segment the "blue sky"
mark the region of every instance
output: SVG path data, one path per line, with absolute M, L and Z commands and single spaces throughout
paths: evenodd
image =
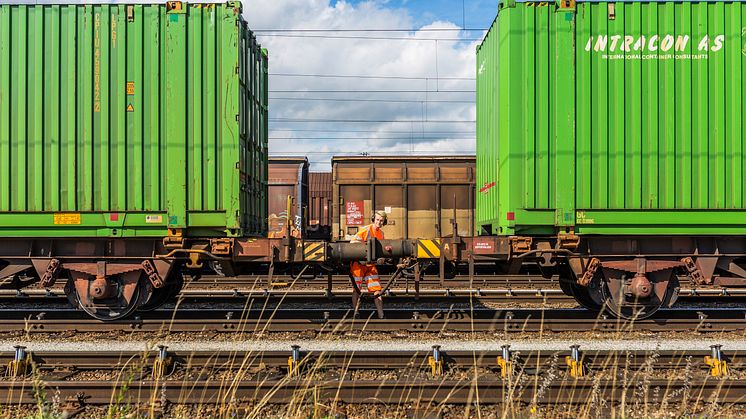
M 449 21 L 461 26 L 465 18 L 466 28 L 487 28 L 492 22 L 497 11 L 497 0 L 465 0 L 462 7 L 462 0 L 377 0 L 376 3 L 385 4 L 389 7 L 407 9 L 418 26 L 427 24 L 435 20 L 442 20 Z M 352 4 L 358 4 L 371 0 L 346 0 Z
M 257 31 L 259 42 L 268 49 L 270 60 L 269 96 L 270 100 L 269 147 L 271 156 L 308 155 L 313 170 L 329 170 L 330 156 L 351 155 L 446 155 L 475 153 L 475 103 L 476 47 L 484 33 L 480 31 L 465 33 L 455 30 L 463 25 L 461 0 L 245 0 L 244 12 L 249 25 Z M 469 0 L 465 3 L 467 28 L 486 28 L 491 24 L 497 11 L 497 0 Z M 333 32 L 338 28 L 360 32 Z M 273 28 L 292 32 L 271 33 Z M 410 32 L 393 31 L 402 28 L 414 30 Z M 381 29 L 377 32 L 363 31 L 370 28 Z

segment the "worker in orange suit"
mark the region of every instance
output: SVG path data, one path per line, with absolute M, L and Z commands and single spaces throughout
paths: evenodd
M 354 311 L 357 316 L 360 295 L 363 290 L 364 283 L 367 291 L 373 293 L 375 305 L 379 319 L 384 319 L 383 305 L 381 295 L 382 289 L 378 272 L 375 263 L 358 262 L 355 261 L 351 263 L 350 273 L 355 283 L 352 296 L 352 302 Z M 376 211 L 371 218 L 372 224 L 364 227 L 357 233 L 351 241 L 353 243 L 366 242 L 369 237 L 374 237 L 379 240 L 384 240 L 384 235 L 382 229 L 387 223 L 387 214 L 383 211 Z

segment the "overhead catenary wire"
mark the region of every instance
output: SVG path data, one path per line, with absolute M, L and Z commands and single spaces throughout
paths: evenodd
M 301 101 L 319 101 L 342 102 L 363 102 L 386 103 L 433 103 L 431 104 L 440 103 L 450 103 L 454 104 L 458 103 L 463 104 L 473 104 L 474 100 L 416 100 L 412 99 L 410 100 L 388 99 L 356 99 L 334 98 L 303 98 L 281 97 L 269 97 L 270 100 Z
M 293 90 L 278 90 L 270 89 L 268 93 L 475 93 L 475 90 L 402 90 L 387 90 L 381 89 L 359 90 L 301 90 L 297 89 Z
M 476 123 L 476 120 L 384 120 L 382 119 L 378 120 L 372 119 L 368 120 L 362 119 L 323 119 L 301 118 L 269 118 L 269 122 L 291 122 L 314 123 Z
M 287 128 L 273 128 L 272 131 L 281 132 L 312 132 L 335 133 L 390 133 L 410 134 L 414 131 L 394 130 L 363 130 L 341 129 L 309 129 Z M 450 130 L 448 131 L 424 131 L 428 134 L 441 134 L 445 135 L 458 134 L 464 135 L 467 134 L 475 134 L 475 131 L 454 131 Z
M 456 42 L 468 42 L 481 41 L 483 38 L 428 38 L 406 37 L 395 37 L 373 36 L 354 36 L 332 35 L 325 35 L 307 34 L 303 35 L 295 34 L 276 33 L 274 34 L 270 34 L 258 35 L 264 37 L 291 38 L 327 39 L 331 40 L 344 39 L 350 39 L 368 41 L 410 41 L 431 42 L 435 41 Z
M 358 33 L 363 32 L 464 32 L 485 31 L 490 28 L 368 28 L 364 29 L 356 28 L 340 28 L 334 29 L 328 28 L 324 29 L 320 28 L 285 28 L 283 29 L 256 29 L 252 30 L 255 34 L 270 33 L 294 33 L 298 32 L 319 33 L 354 32 Z
M 269 73 L 270 76 L 287 77 L 302 77 L 325 78 L 352 78 L 375 79 L 389 79 L 412 80 L 435 80 L 436 76 L 429 77 L 427 76 L 402 76 L 380 75 L 365 75 L 343 74 L 316 74 L 294 73 Z M 475 81 L 476 77 L 460 77 L 448 76 L 446 77 L 436 77 L 440 80 L 454 80 Z

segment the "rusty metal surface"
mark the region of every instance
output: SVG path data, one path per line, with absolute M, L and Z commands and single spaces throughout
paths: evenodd
M 289 217 L 291 225 L 291 235 L 297 238 L 304 237 L 307 224 L 307 217 L 309 193 L 308 173 L 309 163 L 306 157 L 294 157 L 276 158 L 269 158 L 268 177 L 268 238 L 280 238 L 286 235 L 286 226 Z M 288 196 L 293 199 L 289 215 L 287 210 L 288 206 Z
M 584 309 L 524 309 L 496 310 L 476 307 L 472 309 L 437 310 L 424 308 L 416 310 L 388 309 L 385 320 L 375 320 L 372 312 L 361 311 L 361 319 L 353 319 L 350 310 L 308 308 L 291 310 L 279 309 L 275 310 L 211 309 L 171 311 L 167 309 L 138 314 L 135 318 L 105 322 L 90 319 L 83 313 L 73 310 L 0 310 L 0 327 L 7 332 L 18 331 L 27 333 L 120 331 L 125 332 L 222 332 L 252 335 L 258 332 L 295 332 L 312 331 L 320 333 L 342 333 L 350 331 L 387 332 L 405 331 L 412 332 L 565 332 L 592 331 L 617 333 L 633 331 L 671 332 L 675 331 L 718 332 L 746 331 L 746 309 L 678 309 L 660 310 L 647 320 L 631 321 L 596 314 Z
M 333 194 L 332 190 L 333 186 L 332 172 L 309 172 L 309 220 L 307 229 L 309 238 L 331 240 L 333 200 Z
M 712 354 L 705 345 L 702 350 L 674 351 L 670 350 L 648 351 L 631 349 L 627 351 L 599 350 L 582 350 L 581 360 L 590 370 L 605 371 L 621 368 L 636 369 L 647 366 L 660 370 L 690 368 L 694 371 L 705 368 L 704 357 Z M 433 351 L 389 350 L 309 351 L 299 348 L 301 366 L 318 366 L 369 370 L 400 369 L 428 369 L 427 359 Z M 81 351 L 36 351 L 26 350 L 27 355 L 35 364 L 38 371 L 43 376 L 56 369 L 85 370 L 118 370 L 134 362 L 148 366 L 147 360 L 154 360 L 159 351 L 112 351 L 106 350 L 93 352 Z M 166 348 L 168 357 L 181 369 L 210 368 L 229 370 L 261 368 L 278 368 L 287 369 L 291 347 L 286 350 L 260 351 L 211 351 L 171 350 Z M 496 359 L 503 352 L 476 350 L 472 351 L 440 349 L 444 364 L 449 369 L 467 369 L 475 367 L 497 369 Z M 541 374 L 550 369 L 555 357 L 563 358 L 572 352 L 568 350 L 524 350 L 512 353 L 512 359 L 519 361 L 534 373 Z M 722 355 L 732 369 L 746 368 L 744 354 L 734 350 L 723 350 Z M 0 351 L 0 365 L 6 365 L 14 359 L 14 351 Z
M 334 186 L 333 239 L 342 240 L 356 233 L 360 226 L 365 225 L 374 209 L 388 212 L 389 222 L 384 229 L 385 237 L 392 239 L 436 238 L 453 234 L 452 220 L 455 218 L 460 236 L 472 236 L 474 229 L 473 222 L 475 158 L 467 156 L 443 157 L 368 157 L 363 159 L 355 157 L 337 157 L 332 160 Z M 350 215 L 349 204 L 361 211 L 362 221 Z
M 493 351 L 456 351 L 438 350 L 444 375 L 433 375 L 431 351 L 304 351 L 299 347 L 295 364 L 291 364 L 293 351 L 234 351 L 228 352 L 170 351 L 165 347 L 163 359 L 168 367 L 162 376 L 155 376 L 157 351 L 119 352 L 28 352 L 26 357 L 35 364 L 36 376 L 18 374 L 0 381 L 0 396 L 17 404 L 37 404 L 40 387 L 52 392 L 61 400 L 70 401 L 73 407 L 111 404 L 113 394 L 119 403 L 134 403 L 207 404 L 225 403 L 226 398 L 243 402 L 260 400 L 267 403 L 290 403 L 309 397 L 346 403 L 383 403 L 397 405 L 403 403 L 467 404 L 478 396 L 481 404 L 502 404 L 508 396 L 515 402 L 543 404 L 587 404 L 591 397 L 600 397 L 611 403 L 638 397 L 641 388 L 652 390 L 645 392 L 647 403 L 686 401 L 693 393 L 705 400 L 716 398 L 719 403 L 746 404 L 746 381 L 738 376 L 723 378 L 708 377 L 707 351 L 584 351 L 578 354 L 586 372 L 609 372 L 611 377 L 573 378 L 556 360 L 570 356 L 571 351 L 525 351 L 511 353 L 512 373 L 503 378 L 498 358 L 505 353 Z M 80 379 L 75 374 L 84 371 L 114 372 L 130 371 L 133 377 L 125 383 L 120 376 L 117 381 Z M 362 370 L 380 371 L 395 370 L 399 375 L 388 379 L 354 378 L 352 372 Z M 723 351 L 722 356 L 733 370 L 745 367 L 740 353 Z M 657 377 L 653 371 L 690 371 L 686 381 Z M 244 378 L 232 380 L 229 384 L 212 376 L 227 371 L 242 372 Z M 0 364 L 10 366 L 14 358 L 13 352 L 0 352 Z M 530 379 L 515 392 L 518 375 Z M 467 373 L 463 379 L 450 371 Z M 191 374 L 189 379 L 180 378 L 187 372 Z M 628 379 L 618 379 L 621 373 Z

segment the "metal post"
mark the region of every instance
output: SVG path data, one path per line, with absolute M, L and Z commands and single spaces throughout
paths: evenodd
M 503 378 L 512 377 L 512 365 L 511 358 L 510 345 L 502 345 L 501 348 L 501 356 L 498 356 L 497 361 L 498 365 L 501 370 L 501 377 Z
M 415 278 L 414 276 L 415 297 L 415 301 L 419 300 L 420 285 L 421 275 L 420 267 L 420 263 L 418 260 L 415 265 L 414 272 Z
M 334 295 L 333 294 L 332 290 L 333 286 L 333 275 L 331 270 L 327 274 L 327 285 L 326 294 L 327 298 L 332 299 Z
M 502 358 L 506 360 L 506 361 L 510 361 L 511 358 L 510 345 L 502 345 L 501 348 L 502 354 Z
M 711 356 L 705 356 L 704 360 L 705 364 L 710 365 L 710 372 L 711 376 L 716 377 L 723 377 L 728 375 L 728 370 L 727 361 L 723 359 L 721 350 L 722 346 L 717 344 L 710 346 L 711 352 Z
M 581 354 L 579 350 L 580 345 L 573 345 L 570 347 L 571 351 L 571 355 L 566 358 L 566 363 L 569 368 L 569 375 L 575 378 L 579 378 L 584 376 L 584 366 L 581 360 Z
M 428 362 L 431 368 L 431 372 L 433 376 L 438 376 L 442 375 L 443 371 L 443 363 L 442 356 L 440 350 L 441 347 L 438 345 L 432 345 L 432 355 L 428 357 Z
M 14 361 L 16 362 L 20 362 L 25 360 L 26 358 L 26 350 L 25 352 L 26 346 L 17 345 L 13 347 L 15 351 L 14 357 Z
M 156 360 L 154 361 L 152 373 L 152 378 L 156 380 L 162 378 L 167 375 L 171 373 L 171 368 L 173 363 L 169 356 L 168 351 L 168 347 L 164 345 L 158 345 L 158 354 Z
M 164 345 L 159 345 L 158 348 L 159 350 L 158 359 L 163 361 L 164 360 L 166 359 L 168 355 L 168 350 L 167 352 L 168 347 Z
M 288 375 L 293 376 L 297 375 L 298 371 L 298 365 L 301 359 L 300 346 L 296 345 L 291 345 L 291 355 L 288 359 Z
M 571 345 L 571 356 L 572 360 L 577 362 L 580 361 L 580 356 L 579 345 Z
M 710 345 L 713 360 L 722 361 L 722 355 L 721 351 L 722 345 Z

